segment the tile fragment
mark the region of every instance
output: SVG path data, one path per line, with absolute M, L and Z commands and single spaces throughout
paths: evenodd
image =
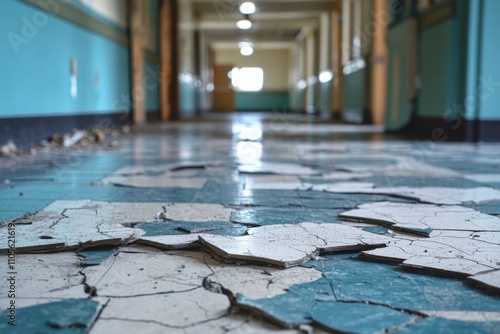
M 401 263 L 406 268 L 431 272 L 437 272 L 443 274 L 461 277 L 465 277 L 494 269 L 500 269 L 500 232 L 483 232 L 451 231 L 439 231 L 430 238 L 419 238 L 401 237 L 390 242 L 383 248 L 363 251 L 362 255 L 370 259 Z
M 299 223 L 291 225 L 270 225 L 248 229 L 248 235 L 238 237 L 201 234 L 199 240 L 202 246 L 214 254 L 228 261 L 245 262 L 264 264 L 268 264 L 284 268 L 300 264 L 322 253 L 352 250 L 370 249 L 377 247 L 384 247 L 392 238 L 367 232 L 357 228 L 338 224 Z
M 475 275 L 468 277 L 467 282 L 471 284 L 498 294 L 500 293 L 500 270 L 496 270 L 483 273 L 479 273 Z
M 438 317 L 428 317 L 412 325 L 402 329 L 397 333 L 406 334 L 414 334 L 437 333 L 472 333 L 476 334 L 487 333 L 495 333 L 500 326 L 500 322 L 474 322 L 451 320 Z
M 385 306 L 362 303 L 319 302 L 313 307 L 311 313 L 311 317 L 314 322 L 322 326 L 341 333 L 381 333 L 392 329 L 401 327 L 415 321 L 420 318 Z
M 394 203 L 392 202 L 375 202 L 361 205 L 356 209 L 339 214 L 341 218 L 369 223 L 377 224 L 404 231 L 418 234 L 426 236 L 431 236 L 433 230 L 478 231 L 490 231 L 500 232 L 500 218 L 481 213 L 469 208 L 458 206 L 440 206 L 428 204 Z
M 98 302 L 91 300 L 68 299 L 60 301 L 36 305 L 17 309 L 15 327 L 10 326 L 4 318 L 8 318 L 8 310 L 4 311 L 0 314 L 4 320 L 0 324 L 0 332 L 9 333 L 13 328 L 16 333 L 69 333 L 82 334 L 87 333 L 90 327 L 95 320 L 100 307 Z
M 313 175 L 320 174 L 320 172 L 310 167 L 299 164 L 291 163 L 279 163 L 263 162 L 256 164 L 243 164 L 238 166 L 238 170 L 240 173 L 263 174 L 295 175 L 301 175 L 299 176 L 309 175 Z
M 313 185 L 313 190 L 337 193 L 351 193 L 389 195 L 402 197 L 419 201 L 424 203 L 450 205 L 470 205 L 481 204 L 496 201 L 500 201 L 500 190 L 487 187 L 465 188 L 435 187 L 374 187 L 374 183 L 364 182 L 340 182 L 329 185 Z

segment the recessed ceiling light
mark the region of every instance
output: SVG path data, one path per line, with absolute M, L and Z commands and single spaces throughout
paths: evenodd
M 252 2 L 243 2 L 239 7 L 240 12 L 247 15 L 255 13 L 256 9 L 256 7 L 254 3 Z
M 242 20 L 238 20 L 236 24 L 239 29 L 245 29 L 243 30 L 250 29 L 252 26 L 252 22 L 249 20 L 246 19 Z
M 253 47 L 253 42 L 252 42 L 248 40 L 245 40 L 240 42 L 239 41 L 238 46 L 240 49 L 247 46 L 252 47 Z
M 322 71 L 319 76 L 319 80 L 321 83 L 325 83 L 328 82 L 333 79 L 333 73 L 331 71 L 327 70 L 323 71 Z
M 240 53 L 244 56 L 249 56 L 253 54 L 254 50 L 251 46 L 245 46 L 240 49 Z

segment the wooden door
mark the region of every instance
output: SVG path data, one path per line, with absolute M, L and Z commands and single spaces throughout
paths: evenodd
M 235 102 L 234 91 L 231 86 L 231 81 L 228 75 L 229 72 L 233 69 L 233 65 L 214 65 L 213 69 L 214 75 L 214 111 L 233 112 L 235 109 Z

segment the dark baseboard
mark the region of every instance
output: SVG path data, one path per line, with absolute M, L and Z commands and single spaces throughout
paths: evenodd
M 500 141 L 500 120 L 490 120 L 486 121 L 478 121 L 476 126 L 477 132 L 477 136 L 479 141 L 492 142 L 496 142 Z
M 438 143 L 438 142 L 455 141 L 465 141 L 468 130 L 467 122 L 462 119 L 450 120 L 446 121 L 442 118 L 422 117 L 416 117 L 407 129 L 411 135 L 415 136 L 418 140 L 429 140 Z
M 464 141 L 469 142 L 485 142 L 500 141 L 500 120 L 491 120 L 487 121 L 477 120 L 454 119 L 444 120 L 443 118 L 417 117 L 408 126 L 397 132 L 414 139 L 423 140 L 429 140 L 437 143 L 442 142 Z
M 20 148 L 25 148 L 49 137 L 54 134 L 62 134 L 70 131 L 75 128 L 80 129 L 84 129 L 93 126 L 100 126 L 105 127 L 129 124 L 129 119 L 130 115 L 129 111 L 102 114 L 87 114 L 79 115 L 57 116 L 28 117 L 8 118 L 0 118 L 0 146 L 11 140 Z

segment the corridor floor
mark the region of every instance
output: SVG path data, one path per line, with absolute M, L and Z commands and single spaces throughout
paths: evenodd
M 303 116 L 278 113 L 217 114 L 187 122 L 136 127 L 116 139 L 118 145 L 44 150 L 28 155 L 0 157 L 0 271 L 0 333 L 326 333 L 500 333 L 500 150 L 498 144 L 480 144 L 433 142 L 431 133 L 426 141 L 401 140 L 385 134 L 376 126 L 330 125 Z

